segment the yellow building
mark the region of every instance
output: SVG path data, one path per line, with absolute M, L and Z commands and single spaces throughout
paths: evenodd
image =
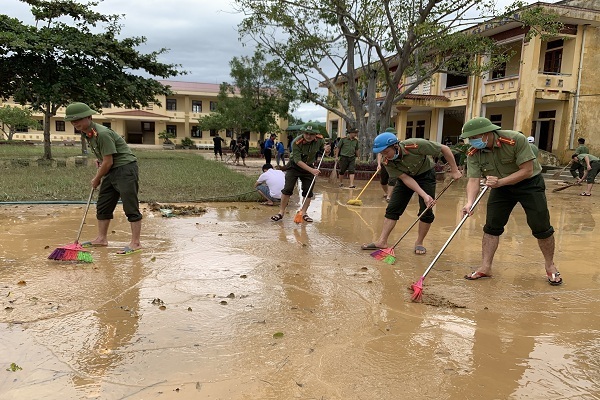
M 521 131 L 527 136 L 532 135 L 539 148 L 553 153 L 563 161 L 568 160 L 580 137 L 585 138 L 592 154 L 600 155 L 600 131 L 597 127 L 600 117 L 600 0 L 566 0 L 555 3 L 535 3 L 532 7 L 541 6 L 557 13 L 564 27 L 558 36 L 542 40 L 538 35 L 527 41 L 526 34 L 529 28 L 523 28 L 517 23 L 483 23 L 471 29 L 471 33 L 492 37 L 499 45 L 514 51 L 514 56 L 503 66 L 482 76 L 463 77 L 444 73 L 433 76 L 431 80 L 420 85 L 396 105 L 392 118 L 400 138 L 420 137 L 442 142 L 449 140 L 456 142 L 463 124 L 473 117 L 484 116 L 503 128 Z M 345 130 L 342 121 L 334 113 L 328 113 L 327 127 L 330 132 L 339 134 Z M 404 83 L 410 83 L 410 77 L 406 77 Z
M 158 80 L 164 85 L 170 86 L 173 93 L 171 96 L 158 96 L 161 105 L 152 104 L 139 110 L 135 109 L 119 108 L 108 105 L 101 110 L 101 114 L 93 116 L 94 121 L 109 127 L 117 133 L 123 136 L 128 143 L 139 144 L 162 144 L 162 140 L 158 138 L 158 134 L 164 130 L 175 133 L 177 137 L 171 141 L 177 144 L 185 137 L 191 138 L 198 147 L 212 147 L 217 130 L 203 131 L 198 130 L 198 119 L 211 113 L 216 107 L 220 85 L 216 84 L 163 80 Z M 51 119 L 50 134 L 52 142 L 78 141 L 79 137 L 71 124 L 64 121 L 65 107 L 59 109 L 56 116 Z M 43 131 L 29 128 L 15 134 L 13 140 L 19 140 L 43 141 Z M 245 132 L 244 136 L 248 138 L 251 146 L 255 147 L 259 138 L 259 134 L 255 132 Z M 233 134 L 230 130 L 219 131 L 221 138 L 232 138 Z M 287 126 L 287 120 L 280 120 L 279 125 L 282 132 Z M 10 100 L 0 105 L 15 105 Z M 43 118 L 39 115 L 40 125 Z

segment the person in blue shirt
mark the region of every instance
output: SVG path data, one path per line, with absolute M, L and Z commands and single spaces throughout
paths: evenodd
M 285 164 L 285 147 L 283 143 L 284 142 L 279 141 L 276 145 L 276 152 L 277 150 L 276 160 L 277 166 L 280 166 L 280 160 L 284 166 Z
M 272 157 L 274 148 L 275 148 L 275 139 L 277 138 L 276 134 L 271 134 L 269 139 L 266 140 L 264 144 L 264 150 L 265 164 L 271 164 Z

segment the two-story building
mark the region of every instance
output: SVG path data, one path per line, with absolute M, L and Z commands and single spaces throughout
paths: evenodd
M 158 96 L 159 104 L 152 104 L 141 109 L 131 109 L 114 107 L 108 103 L 102 110 L 100 114 L 94 116 L 94 121 L 109 127 L 119 134 L 123 136 L 128 143 L 139 144 L 161 144 L 158 134 L 165 130 L 176 135 L 172 142 L 178 143 L 185 137 L 191 138 L 197 146 L 212 146 L 213 142 L 212 138 L 217 135 L 217 130 L 201 131 L 198 126 L 198 118 L 211 114 L 216 108 L 220 85 L 216 84 L 163 80 L 158 80 L 164 85 L 170 86 L 173 94 L 169 96 Z M 50 133 L 52 142 L 73 141 L 79 140 L 79 136 L 74 130 L 72 125 L 64 121 L 65 107 L 59 109 L 56 116 L 51 119 Z M 29 128 L 23 128 L 12 138 L 20 140 L 43 141 L 43 131 Z M 259 138 L 259 133 L 247 131 L 242 134 L 249 139 L 251 146 L 256 146 Z M 232 138 L 234 133 L 230 130 L 225 130 L 218 133 L 223 138 Z M 279 125 L 282 132 L 287 128 L 287 121 L 280 119 Z M 0 106 L 15 104 L 10 100 L 4 103 L 0 102 Z M 43 118 L 39 114 L 40 126 Z
M 544 39 L 538 35 L 528 39 L 526 35 L 529 28 L 523 28 L 517 22 L 483 23 L 470 29 L 471 33 L 490 37 L 514 55 L 504 65 L 481 76 L 462 76 L 440 73 L 420 85 L 395 106 L 393 118 L 400 139 L 418 137 L 444 142 L 449 139 L 455 142 L 465 121 L 483 115 L 502 128 L 522 131 L 526 136 L 533 135 L 539 148 L 551 152 L 563 161 L 568 160 L 580 137 L 585 138 L 591 152 L 600 156 L 600 130 L 596 128 L 600 119 L 600 0 L 565 0 L 553 4 L 535 3 L 529 7 L 541 6 L 558 14 L 564 26 L 559 35 Z M 342 121 L 334 113 L 328 113 L 328 129 L 339 134 L 345 131 Z M 405 77 L 404 83 L 410 83 L 412 77 Z

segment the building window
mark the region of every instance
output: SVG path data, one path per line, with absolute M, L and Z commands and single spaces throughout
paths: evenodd
M 210 101 L 210 111 L 214 112 L 215 110 L 216 112 L 217 106 L 217 102 L 213 101 Z
M 548 42 L 546 49 L 544 60 L 544 73 L 560 73 L 561 69 L 562 55 L 563 51 L 564 39 L 554 40 L 555 41 Z
M 406 126 L 406 137 L 404 138 L 408 139 L 413 137 L 413 121 L 407 121 Z
M 505 77 L 506 75 L 506 62 L 504 62 L 499 65 L 492 71 L 492 75 L 491 78 L 494 79 L 500 79 Z
M 333 121 L 331 121 L 331 132 L 330 136 L 333 137 L 337 137 L 339 132 L 339 121 L 337 120 Z
M 226 129 L 226 137 L 231 138 L 233 137 L 233 130 L 231 129 Z
M 416 126 L 415 133 L 415 137 L 418 138 L 424 138 L 425 136 L 425 120 L 418 120 Z
M 65 122 L 66 121 L 55 121 L 55 128 L 57 132 L 62 132 L 66 131 Z
M 177 100 L 175 99 L 167 99 L 166 102 L 166 109 L 170 111 L 176 111 L 177 109 Z
M 110 129 L 111 129 L 111 122 L 103 122 L 102 125 Z
M 24 133 L 28 132 L 28 126 L 15 126 L 15 132 L 18 133 Z
M 192 126 L 191 131 L 191 137 L 200 138 L 202 137 L 202 132 L 199 128 L 198 126 Z
M 551 110 L 549 111 L 540 111 L 539 114 L 539 118 L 542 119 L 551 119 L 556 118 L 556 112 L 555 110 Z
M 496 114 L 494 115 L 490 115 L 490 118 L 489 118 L 492 123 L 496 125 L 501 126 L 502 120 L 502 114 Z
M 210 137 L 215 137 L 217 135 L 218 131 L 217 129 L 210 129 Z
M 201 113 L 202 111 L 202 101 L 198 100 L 192 100 L 192 112 L 197 113 Z
M 174 134 L 175 138 L 177 135 L 177 130 L 176 125 L 166 125 L 166 129 L 167 133 Z

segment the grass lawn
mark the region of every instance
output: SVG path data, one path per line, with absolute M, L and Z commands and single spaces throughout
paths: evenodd
M 159 150 L 135 149 L 140 169 L 140 201 L 145 202 L 239 201 L 255 201 L 260 198 L 253 188 L 255 179 L 233 171 L 220 163 L 208 160 L 195 153 Z M 0 201 L 42 201 L 57 200 L 68 201 L 87 200 L 90 188 L 90 182 L 95 173 L 94 157 L 88 154 L 87 165 L 75 165 L 75 157 L 81 155 L 81 147 L 52 146 L 52 154 L 55 160 L 51 165 L 38 165 L 38 160 L 43 154 L 43 146 L 8 145 L 3 143 L 0 147 Z

